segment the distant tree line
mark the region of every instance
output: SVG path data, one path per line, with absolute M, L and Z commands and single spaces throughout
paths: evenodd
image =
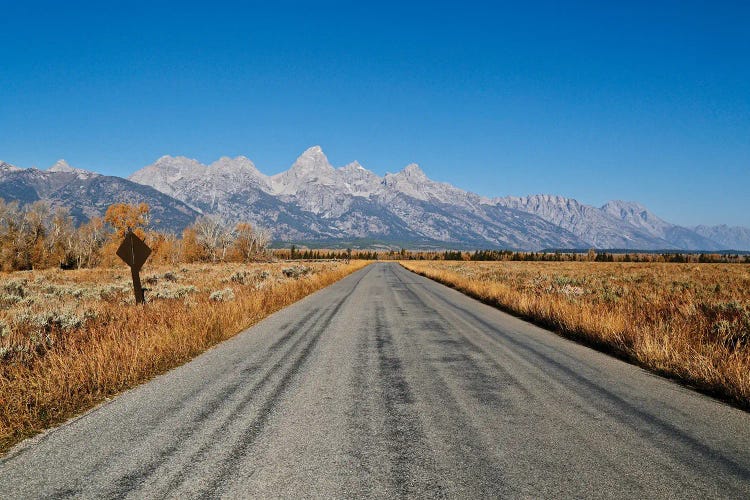
M 674 263 L 750 263 L 750 254 L 696 253 L 663 252 L 655 253 L 633 252 L 635 253 L 598 251 L 592 249 L 587 252 L 528 252 L 504 250 L 446 251 L 402 251 L 397 254 L 390 252 L 380 258 L 393 258 L 407 260 L 437 260 L 490 261 L 536 261 L 559 262 L 567 261 L 596 262 L 651 262 Z
M 336 249 L 319 249 L 299 248 L 295 245 L 291 245 L 289 249 L 277 249 L 273 251 L 273 255 L 278 258 L 284 259 L 307 260 L 348 260 L 352 259 L 369 260 L 377 260 L 381 258 L 377 250 L 352 250 L 350 247 L 344 250 Z
M 103 217 L 94 217 L 78 227 L 66 208 L 52 208 L 47 202 L 39 201 L 24 206 L 0 199 L 0 271 L 11 271 L 57 267 L 66 269 L 116 265 L 121 263 L 115 253 L 127 230 L 132 230 L 152 248 L 150 263 L 207 262 L 245 262 L 273 258 L 315 260 L 327 259 L 497 261 L 578 261 L 603 262 L 741 263 L 750 263 L 750 255 L 714 253 L 692 253 L 668 252 L 650 253 L 619 251 L 613 252 L 591 250 L 587 252 L 567 251 L 526 252 L 490 249 L 473 251 L 445 250 L 440 251 L 351 249 L 320 249 L 298 248 L 295 244 L 286 249 L 268 250 L 270 232 L 247 223 L 228 224 L 216 217 L 201 216 L 179 236 L 153 230 L 150 225 L 150 207 L 144 203 L 138 205 L 116 204 L 110 206 Z
M 249 261 L 268 258 L 269 232 L 244 222 L 232 225 L 210 216 L 199 217 L 194 224 L 184 230 L 181 238 L 173 234 L 159 232 L 150 228 L 150 207 L 144 203 L 138 205 L 116 204 L 110 206 L 103 217 L 94 217 L 84 224 L 77 226 L 66 208 L 52 209 L 48 202 L 40 201 L 24 206 L 0 199 L 0 270 L 7 271 L 39 269 L 57 267 L 66 269 L 114 265 L 120 262 L 115 252 L 129 228 L 152 248 L 152 253 L 149 261 L 155 263 Z
M 530 252 L 490 249 L 470 251 L 450 250 L 408 250 L 403 248 L 399 250 L 381 250 L 377 251 L 355 250 L 352 258 L 388 260 L 436 260 L 459 261 L 531 261 L 554 262 L 644 262 L 679 263 L 750 263 L 750 254 L 657 252 L 651 253 L 646 252 L 602 251 L 591 249 L 586 252 L 576 251 L 548 251 Z M 294 250 L 294 258 L 304 259 L 327 258 L 341 258 L 337 251 L 319 250 Z M 285 258 L 291 258 L 288 250 L 283 250 L 276 255 Z

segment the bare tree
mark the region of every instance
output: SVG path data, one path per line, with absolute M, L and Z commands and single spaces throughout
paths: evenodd
M 24 224 L 22 211 L 20 210 L 18 202 L 13 202 L 7 203 L 0 198 L 0 264 L 3 271 L 10 271 L 18 269 L 19 259 L 19 243 L 22 243 L 21 239 Z
M 77 268 L 86 267 L 93 267 L 99 263 L 100 255 L 100 250 L 107 238 L 107 231 L 103 219 L 98 217 L 94 217 L 78 228 L 74 237 L 73 244 L 73 254 Z
M 191 228 L 195 231 L 197 243 L 201 250 L 203 255 L 212 262 L 216 262 L 220 260 L 225 260 L 227 252 L 234 240 L 235 236 L 235 231 L 220 219 L 212 216 L 202 216 L 197 219 Z
M 56 264 L 62 267 L 69 267 L 75 263 L 75 253 L 78 237 L 73 220 L 68 209 L 60 206 L 55 212 L 49 225 L 47 237 L 47 250 Z
M 271 241 L 271 231 L 266 228 L 257 227 L 254 233 L 255 239 L 255 246 L 257 254 L 265 254 Z
M 240 222 L 235 227 L 235 237 L 233 247 L 233 252 L 237 258 L 243 261 L 249 261 L 264 253 L 270 240 L 270 233 L 265 229 L 254 227 L 250 224 L 245 222 Z

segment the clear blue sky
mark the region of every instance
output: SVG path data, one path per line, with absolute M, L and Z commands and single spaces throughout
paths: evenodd
M 335 166 L 355 159 L 381 175 L 417 161 L 429 176 L 486 195 L 555 193 L 598 205 L 610 199 L 639 200 L 663 218 L 682 224 L 723 223 L 750 225 L 750 2 L 510 2 L 502 6 L 494 2 L 402 2 L 262 2 L 153 3 L 123 2 L 104 7 L 104 2 L 1 2 L 0 27 L 0 159 L 21 166 L 47 167 L 60 157 L 75 166 L 124 176 L 166 154 L 191 156 L 207 163 L 223 155 L 248 155 L 265 174 L 284 170 L 307 147 L 319 143 Z

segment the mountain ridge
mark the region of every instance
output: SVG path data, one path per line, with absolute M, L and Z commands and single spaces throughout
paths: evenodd
M 272 176 L 258 175 L 243 183 L 226 183 L 219 177 L 209 175 L 209 185 L 199 186 L 187 176 L 173 179 L 168 188 L 161 187 L 166 175 L 157 164 L 148 166 L 130 176 L 131 180 L 158 187 L 207 213 L 215 213 L 229 220 L 240 217 L 271 228 L 279 240 L 305 239 L 314 240 L 340 238 L 378 239 L 384 241 L 410 241 L 434 245 L 533 248 L 556 244 L 579 245 L 584 243 L 567 231 L 549 224 L 535 216 L 489 206 L 477 207 L 479 197 L 449 185 L 432 181 L 413 163 L 400 172 L 380 177 L 355 161 L 337 169 L 332 166 L 319 146 L 313 146 L 302 153 L 288 170 Z M 264 197 L 276 206 L 265 211 L 255 201 Z M 303 213 L 308 219 L 305 224 L 293 224 Z M 168 163 L 181 161 L 173 158 Z M 209 204 L 209 198 L 218 202 Z
M 120 177 L 104 175 L 72 167 L 61 160 L 47 170 L 32 168 L 22 169 L 0 161 L 0 197 L 7 202 L 16 201 L 23 205 L 39 201 L 47 201 L 53 207 L 64 207 L 69 209 L 71 215 L 78 224 L 86 222 L 94 216 L 103 216 L 108 206 L 114 203 L 148 203 L 151 208 L 151 226 L 161 231 L 178 232 L 197 217 L 199 213 L 180 201 L 149 186 L 139 184 Z
M 354 161 L 337 168 L 331 164 L 320 146 L 315 145 L 305 150 L 287 170 L 268 176 L 255 169 L 255 188 L 282 203 L 295 207 L 319 220 L 319 225 L 328 225 L 331 233 L 360 228 L 345 236 L 364 238 L 388 237 L 389 231 L 374 221 L 375 206 L 385 207 L 390 219 L 395 215 L 418 237 L 455 244 L 464 240 L 496 247 L 521 244 L 530 245 L 528 249 L 540 249 L 542 241 L 555 241 L 547 227 L 541 234 L 537 218 L 556 227 L 559 242 L 575 242 L 577 247 L 650 249 L 727 250 L 728 235 L 722 239 L 712 238 L 688 228 L 666 222 L 637 202 L 614 200 L 596 208 L 558 195 L 511 196 L 487 198 L 444 182 L 432 181 L 416 163 L 411 163 L 398 172 L 380 176 Z M 148 175 L 153 164 L 130 175 L 131 180 L 160 188 L 159 178 Z M 191 199 L 205 199 L 207 193 L 193 189 L 190 195 L 172 188 L 186 179 L 178 179 L 164 192 L 174 192 L 182 200 L 189 203 Z M 210 189 L 219 196 L 228 197 L 237 186 L 222 185 L 220 179 L 214 178 Z M 500 222 L 507 234 L 490 234 L 489 227 Z M 447 230 L 451 216 L 467 228 L 463 232 L 457 227 Z M 217 214 L 232 219 L 232 212 L 215 207 Z M 529 234 L 522 238 L 523 224 L 527 224 Z M 319 236 L 312 231 L 308 236 L 313 239 Z M 371 231 L 361 229 L 369 224 Z M 499 208 L 507 209 L 501 215 Z
M 165 155 L 124 179 L 75 168 L 62 159 L 46 170 L 22 169 L 0 161 L 0 197 L 23 202 L 47 199 L 54 204 L 70 206 L 78 222 L 99 214 L 107 201 L 149 200 L 158 207 L 161 227 L 177 233 L 200 214 L 215 215 L 229 222 L 244 220 L 270 229 L 278 242 L 352 240 L 414 245 L 435 248 L 501 248 L 536 251 L 545 248 L 611 248 L 641 250 L 750 250 L 750 228 L 722 226 L 697 226 L 692 229 L 666 222 L 635 201 L 612 200 L 597 208 L 563 196 L 547 194 L 487 198 L 447 183 L 431 180 L 418 164 L 412 162 L 399 171 L 379 176 L 356 161 L 334 168 L 319 145 L 305 150 L 288 169 L 273 175 L 263 174 L 247 156 L 222 156 L 208 165 L 184 156 Z

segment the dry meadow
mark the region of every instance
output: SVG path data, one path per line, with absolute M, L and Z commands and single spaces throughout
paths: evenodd
M 406 268 L 455 288 L 478 299 L 597 348 L 731 402 L 746 409 L 750 409 L 750 266 L 741 264 L 608 263 L 592 262 L 496 262 L 402 261 Z
M 143 307 L 134 303 L 130 273 L 126 267 L 66 271 L 55 269 L 0 274 L 0 451 L 21 439 L 57 423 L 110 397 L 190 359 L 213 345 L 234 335 L 268 315 L 366 265 L 366 260 L 349 263 L 337 262 L 249 264 L 182 264 L 166 267 L 145 267 L 141 274 L 147 302 Z

